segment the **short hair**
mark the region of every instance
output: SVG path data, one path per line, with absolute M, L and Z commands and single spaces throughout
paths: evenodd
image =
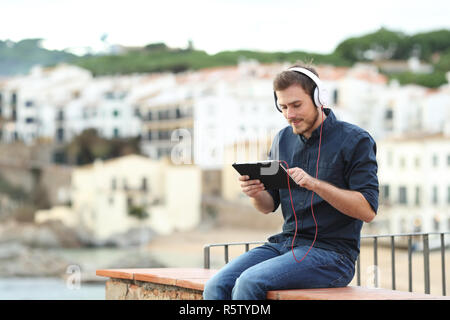
M 292 85 L 296 84 L 301 86 L 302 88 L 312 99 L 314 101 L 313 93 L 316 86 L 315 82 L 305 75 L 301 73 L 289 70 L 285 70 L 278 74 L 275 78 L 273 82 L 273 91 L 281 91 L 286 89 Z M 290 68 L 297 67 L 304 68 L 310 71 L 317 76 L 319 75 L 316 70 L 312 66 L 308 65 L 301 64 L 297 64 L 290 67 Z

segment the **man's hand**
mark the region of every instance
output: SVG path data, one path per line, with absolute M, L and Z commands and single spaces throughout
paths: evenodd
M 255 198 L 261 191 L 265 190 L 265 188 L 263 184 L 258 180 L 250 180 L 249 176 L 239 176 L 239 181 L 243 182 L 240 185 L 244 193 L 251 198 Z
M 269 213 L 274 211 L 274 202 L 272 196 L 265 189 L 264 184 L 257 180 L 250 180 L 249 176 L 239 176 L 240 185 L 242 190 L 250 199 L 254 207 L 261 212 L 265 214 Z
M 307 189 L 309 190 L 313 190 L 316 186 L 318 182 L 318 180 L 312 177 L 306 173 L 303 169 L 296 167 L 295 168 L 291 168 L 287 170 L 289 174 L 296 183 L 302 187 Z

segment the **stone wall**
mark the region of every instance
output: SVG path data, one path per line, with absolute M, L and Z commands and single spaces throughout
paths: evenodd
M 163 284 L 155 284 L 155 283 L 123 279 L 110 279 L 106 281 L 106 291 L 105 298 L 108 300 L 202 300 L 202 291 Z

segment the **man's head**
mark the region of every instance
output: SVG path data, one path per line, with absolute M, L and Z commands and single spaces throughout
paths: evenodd
M 313 101 L 314 90 L 317 84 L 307 76 L 298 72 L 288 70 L 282 72 L 276 76 L 273 83 L 273 87 L 277 100 L 277 104 L 283 115 L 292 127 L 294 133 L 303 135 L 308 139 L 312 132 L 320 123 L 318 108 Z M 296 65 L 295 67 L 301 67 L 307 69 L 317 76 L 319 75 L 313 68 Z

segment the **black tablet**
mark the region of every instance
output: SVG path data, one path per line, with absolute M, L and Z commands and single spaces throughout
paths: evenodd
M 233 163 L 232 165 L 239 173 L 242 176 L 246 175 L 250 177 L 250 180 L 254 180 L 258 179 L 263 183 L 266 189 L 288 189 L 288 177 L 289 179 L 289 187 L 292 189 L 301 188 L 288 174 L 287 172 L 280 162 L 275 160 L 269 160 L 267 161 L 263 161 L 248 163 Z

